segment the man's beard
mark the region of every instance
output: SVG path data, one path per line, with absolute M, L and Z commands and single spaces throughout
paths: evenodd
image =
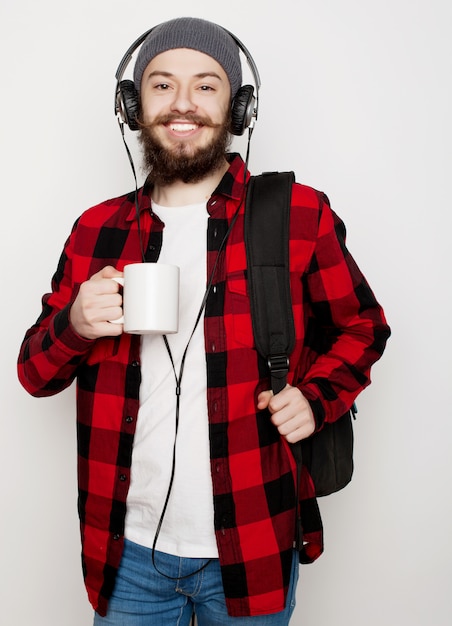
M 153 130 L 159 125 L 168 123 L 173 120 L 180 120 L 181 116 L 168 115 L 157 119 L 150 124 L 142 124 L 139 139 L 143 153 L 143 166 L 149 173 L 148 179 L 153 183 L 162 186 L 170 185 L 176 181 L 181 181 L 185 183 L 195 183 L 221 168 L 225 160 L 225 154 L 231 142 L 230 125 L 230 115 L 222 124 L 214 125 L 210 120 L 193 115 L 184 115 L 184 120 L 215 129 L 214 135 L 209 144 L 199 148 L 193 148 L 182 141 L 171 148 L 164 147 Z

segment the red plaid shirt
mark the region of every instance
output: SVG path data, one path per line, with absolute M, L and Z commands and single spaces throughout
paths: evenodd
M 35 396 L 53 395 L 77 380 L 77 414 L 79 502 L 85 583 L 91 604 L 104 616 L 122 554 L 126 505 L 139 400 L 140 374 L 140 337 L 128 335 L 91 341 L 79 337 L 70 326 L 68 313 L 81 284 L 109 263 L 121 271 L 126 264 L 141 261 L 133 194 L 104 202 L 83 214 L 74 226 L 52 281 L 52 293 L 44 295 L 42 314 L 26 334 L 19 357 L 18 373 L 23 386 Z M 247 288 L 242 206 L 219 260 L 205 310 L 204 324 L 207 367 L 207 394 L 216 535 L 229 613 L 234 616 L 259 615 L 283 610 L 294 544 L 296 467 L 288 446 L 271 423 L 267 411 L 256 411 L 257 394 L 268 387 L 266 368 L 254 347 Z M 358 393 L 369 383 L 369 368 L 381 356 L 389 332 L 382 310 L 345 247 L 343 226 L 322 194 L 299 184 L 293 186 L 290 249 L 291 283 L 297 341 L 290 359 L 289 382 L 296 384 L 311 403 L 319 428 L 324 420 L 333 421 L 349 409 Z M 230 168 L 208 202 L 207 271 L 211 274 L 220 244 L 243 195 L 244 165 L 239 156 L 231 156 Z M 314 560 L 323 551 L 322 527 L 311 478 L 304 467 L 300 489 L 300 505 L 303 534 L 302 563 Z M 150 188 L 146 184 L 139 193 L 141 231 L 148 261 L 157 261 L 164 233 L 163 223 L 151 212 Z M 335 340 L 330 350 L 321 356 L 307 339 L 307 331 L 314 317 L 327 332 L 334 328 Z

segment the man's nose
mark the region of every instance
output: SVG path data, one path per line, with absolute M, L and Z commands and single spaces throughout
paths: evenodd
M 184 114 L 189 112 L 193 112 L 196 110 L 196 106 L 193 100 L 192 93 L 189 88 L 179 87 L 175 92 L 173 101 L 171 105 L 171 110 L 174 112 L 178 112 Z

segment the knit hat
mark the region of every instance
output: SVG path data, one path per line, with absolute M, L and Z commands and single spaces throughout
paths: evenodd
M 221 65 L 228 77 L 231 88 L 231 97 L 234 97 L 242 82 L 242 73 L 238 45 L 227 31 L 217 24 L 198 18 L 177 18 L 158 25 L 152 29 L 142 45 L 136 60 L 134 71 L 134 82 L 138 93 L 140 93 L 141 82 L 144 71 L 152 59 L 159 54 L 166 51 L 179 48 L 187 48 L 199 51 L 208 55 L 213 58 Z

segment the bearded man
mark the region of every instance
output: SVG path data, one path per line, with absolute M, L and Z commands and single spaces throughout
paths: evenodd
M 288 625 L 294 607 L 299 561 L 310 562 L 322 553 L 322 528 L 313 485 L 305 466 L 300 477 L 289 445 L 308 437 L 349 409 L 357 394 L 369 383 L 369 369 L 383 351 L 389 332 L 382 310 L 344 245 L 342 226 L 323 196 L 307 186 L 293 184 L 290 239 L 296 346 L 290 358 L 289 385 L 273 397 L 254 344 L 248 295 L 243 219 L 248 173 L 241 156 L 228 153 L 233 108 L 243 81 L 237 40 L 217 24 L 194 18 L 177 18 L 151 29 L 138 54 L 134 71 L 134 90 L 137 101 L 137 124 L 148 176 L 142 189 L 88 209 L 74 225 L 52 282 L 52 293 L 44 295 L 42 314 L 25 336 L 19 359 L 19 377 L 26 390 L 37 396 L 53 395 L 77 379 L 79 509 L 81 525 L 84 576 L 96 626 L 187 625 L 195 613 L 199 626 Z M 122 296 L 117 281 L 126 265 L 140 262 L 177 264 L 181 271 L 179 332 L 172 335 L 130 335 L 113 322 L 122 315 Z M 336 340 L 330 351 L 314 359 L 305 345 L 307 326 L 314 318 L 320 326 L 334 328 Z M 303 535 L 298 543 L 295 529 L 299 518 Z

